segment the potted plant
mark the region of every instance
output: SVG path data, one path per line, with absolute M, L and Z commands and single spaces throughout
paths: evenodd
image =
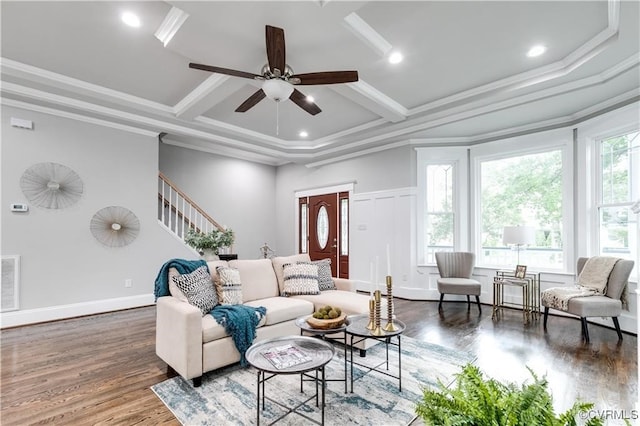
M 528 384 L 519 385 L 512 383 L 504 384 L 493 379 L 486 380 L 478 367 L 468 363 L 456 377 L 456 383 L 450 390 L 440 381 L 438 390 L 423 389 L 423 399 L 417 405 L 415 411 L 422 419 L 426 425 L 468 425 L 527 426 L 531 425 L 572 426 L 577 425 L 576 418 L 579 414 L 581 420 L 586 420 L 584 424 L 590 426 L 603 425 L 603 420 L 598 417 L 591 417 L 589 412 L 593 407 L 592 403 L 575 402 L 570 409 L 558 416 L 554 413 L 552 397 L 547 388 L 548 384 L 546 378 L 539 379 L 530 368 L 529 370 L 535 382 Z
M 233 244 L 235 236 L 233 230 L 226 228 L 224 230 L 214 229 L 207 233 L 199 232 L 193 229 L 190 229 L 184 239 L 185 243 L 196 249 L 199 253 L 209 260 L 216 259 L 219 252 L 222 247 L 229 247 Z

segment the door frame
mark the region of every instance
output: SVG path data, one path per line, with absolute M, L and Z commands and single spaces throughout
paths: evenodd
M 294 191 L 294 198 L 293 203 L 295 222 L 294 243 L 295 253 L 300 253 L 300 232 L 299 230 L 300 220 L 298 198 L 307 197 L 332 193 L 348 192 L 350 201 L 353 197 L 355 181 L 349 182 L 323 187 L 319 187 Z M 349 248 L 351 247 L 351 232 L 348 232 Z M 349 208 L 348 217 L 349 215 L 349 224 L 351 224 L 351 208 Z

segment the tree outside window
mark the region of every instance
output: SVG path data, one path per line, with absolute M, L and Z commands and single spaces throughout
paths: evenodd
M 502 244 L 502 234 L 504 226 L 526 225 L 534 227 L 536 231 L 536 243 L 520 254 L 520 262 L 536 268 L 560 269 L 564 266 L 563 247 L 562 150 L 557 150 L 525 155 L 521 155 L 480 162 L 481 188 L 481 250 L 478 263 L 496 266 L 515 266 L 516 256 Z

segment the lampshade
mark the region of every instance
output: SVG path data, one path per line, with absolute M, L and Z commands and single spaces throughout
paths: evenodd
M 508 245 L 512 244 L 515 245 L 527 245 L 535 243 L 535 230 L 533 227 L 525 226 L 505 226 L 503 232 L 503 244 Z
M 285 81 L 280 79 L 274 78 L 275 79 L 265 80 L 262 86 L 262 89 L 265 93 L 268 98 L 276 101 L 280 101 L 288 99 L 292 93 L 294 89 L 293 85 Z

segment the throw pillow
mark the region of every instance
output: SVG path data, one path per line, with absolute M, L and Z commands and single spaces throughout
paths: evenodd
M 304 263 L 317 265 L 318 269 L 318 286 L 320 291 L 333 290 L 337 289 L 334 282 L 332 277 L 331 264 L 331 259 L 327 258 L 328 259 L 316 260 L 318 261 L 305 262 L 301 261 L 296 263 Z
M 284 289 L 283 293 L 287 296 L 292 295 L 300 295 L 319 294 L 318 277 L 318 266 L 310 263 L 298 263 L 294 264 L 284 264 Z
M 234 268 L 221 266 L 216 268 L 218 274 L 218 278 L 216 282 L 218 288 L 218 292 L 221 305 L 229 305 L 242 304 L 243 301 L 242 296 L 242 289 L 239 271 Z
M 172 277 L 173 281 L 176 285 L 184 294 L 190 304 L 199 308 L 204 316 L 208 314 L 218 302 L 218 298 L 216 293 L 209 273 L 207 267 L 203 265 L 190 273 Z

